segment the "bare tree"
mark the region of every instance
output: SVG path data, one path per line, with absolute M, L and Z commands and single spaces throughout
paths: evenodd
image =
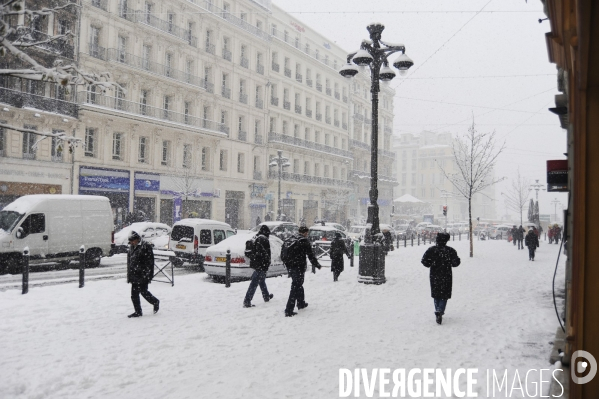
M 185 209 L 189 209 L 188 198 L 191 197 L 195 197 L 200 195 L 201 187 L 201 179 L 198 178 L 196 173 L 194 169 L 190 168 L 184 168 L 182 175 L 173 177 L 172 182 L 173 188 L 174 193 L 182 198 L 183 202 L 183 206 Z
M 518 169 L 516 179 L 512 180 L 510 187 L 506 193 L 502 193 L 507 207 L 520 215 L 520 226 L 523 222 L 523 213 L 528 201 L 530 180 L 521 176 L 519 168 Z
M 70 30 L 62 34 L 37 37 L 34 30 L 30 27 L 19 25 L 17 21 L 19 17 L 26 18 L 30 23 L 38 19 L 44 19 L 70 7 L 80 7 L 76 4 L 67 0 L 57 1 L 64 3 L 50 8 L 32 9 L 24 9 L 21 0 L 0 0 L 0 56 L 6 60 L 4 64 L 5 68 L 0 68 L 0 77 L 13 77 L 37 81 L 56 83 L 68 91 L 73 86 L 83 86 L 87 88 L 98 89 L 103 92 L 109 89 L 125 90 L 121 86 L 111 80 L 110 73 L 91 73 L 79 69 L 74 62 L 67 62 L 59 58 L 54 59 L 51 66 L 44 66 L 42 61 L 31 52 L 36 48 L 43 48 L 75 36 Z M 48 137 L 54 137 L 68 145 L 70 151 L 82 141 L 74 136 L 69 136 L 62 132 L 58 133 L 39 131 L 24 128 L 1 122 L 0 127 L 17 131 L 41 136 L 40 141 Z
M 458 137 L 452 143 L 454 161 L 457 172 L 453 173 L 448 172 L 445 167 L 439 166 L 442 172 L 454 186 L 459 194 L 465 198 L 468 202 L 470 253 L 470 257 L 473 257 L 472 198 L 475 194 L 480 193 L 487 188 L 505 179 L 503 178 L 495 179 L 492 174 L 498 158 L 505 148 L 505 143 L 499 148 L 496 147 L 495 136 L 495 131 L 488 133 L 481 133 L 477 131 L 473 122 L 466 135 L 462 138 Z

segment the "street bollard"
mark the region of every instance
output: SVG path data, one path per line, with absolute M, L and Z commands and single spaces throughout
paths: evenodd
M 414 239 L 413 234 L 411 237 L 411 245 L 413 248 Z
M 22 264 L 22 294 L 27 294 L 28 292 L 29 272 L 29 260 L 30 256 L 29 249 L 27 246 L 23 251 Z
M 400 239 L 399 235 L 397 235 L 396 240 L 396 248 L 399 248 Z
M 459 241 L 461 241 L 461 232 L 459 232 Z
M 420 234 L 419 233 L 417 238 L 418 240 L 418 247 L 420 244 Z
M 408 235 L 404 236 L 404 247 L 407 247 L 407 236 Z
M 227 249 L 226 258 L 226 266 L 225 283 L 225 287 L 228 288 L 230 287 L 231 261 L 231 253 L 229 249 Z
M 80 248 L 79 253 L 79 288 L 83 288 L 84 286 L 85 265 L 85 248 L 83 244 Z
M 354 259 L 353 250 L 352 252 L 352 256 L 350 256 L 350 267 L 354 267 Z

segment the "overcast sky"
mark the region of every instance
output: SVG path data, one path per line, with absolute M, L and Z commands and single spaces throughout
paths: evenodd
M 365 26 L 372 22 L 381 22 L 386 26 L 382 39 L 395 43 L 403 43 L 415 64 L 405 77 L 397 77 L 390 83 L 396 90 L 394 128 L 395 134 L 405 132 L 420 133 L 423 129 L 441 132 L 464 133 L 473 120 L 481 131 L 496 131 L 499 142 L 505 140 L 507 148 L 500 158 L 496 173 L 498 177 L 504 176 L 509 179 L 497 186 L 497 215 L 505 215 L 505 205 L 499 193 L 507 189 L 519 166 L 523 176 L 546 184 L 546 159 L 565 159 L 566 145 L 566 131 L 560 128 L 558 117 L 546 109 L 555 106 L 554 97 L 557 93 L 556 66 L 549 63 L 544 34 L 550 30 L 549 21 L 537 22 L 545 17 L 539 0 L 394 0 L 355 1 L 351 0 L 273 0 L 277 5 L 348 51 L 357 49 L 362 39 L 369 37 Z M 552 202 L 556 197 L 565 207 L 567 194 L 539 192 L 541 213 L 554 213 Z

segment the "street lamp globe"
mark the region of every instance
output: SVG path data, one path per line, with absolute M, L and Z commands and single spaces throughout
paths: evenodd
M 347 78 L 351 78 L 358 74 L 358 67 L 348 62 L 348 63 L 343 66 L 340 70 L 339 72 L 343 77 Z
M 401 53 L 396 59 L 393 63 L 394 67 L 401 71 L 407 71 L 410 67 L 414 65 L 414 63 L 405 53 Z
M 381 68 L 380 73 L 380 80 L 381 80 L 385 82 L 391 81 L 394 77 L 395 79 L 396 73 L 387 65 L 386 65 Z
M 357 65 L 363 67 L 368 66 L 372 63 L 373 59 L 373 57 L 366 50 L 362 49 L 358 50 L 353 58 L 353 62 Z

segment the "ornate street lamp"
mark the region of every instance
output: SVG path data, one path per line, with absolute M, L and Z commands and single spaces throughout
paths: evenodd
M 539 179 L 535 180 L 536 183 L 531 184 L 529 188 L 529 192 L 533 192 L 531 191 L 534 190 L 536 191 L 536 200 L 538 203 L 538 195 L 539 191 L 545 191 L 544 184 L 539 183 Z
M 282 216 L 281 191 L 281 186 L 282 168 L 291 166 L 288 158 L 282 156 L 282 151 L 278 149 L 277 153 L 277 157 L 275 157 L 270 160 L 269 167 L 278 167 L 278 201 L 277 216 L 276 220 L 281 220 Z
M 357 52 L 348 54 L 346 63 L 339 72 L 343 77 L 350 78 L 358 73 L 358 66 L 363 67 L 369 66 L 371 75 L 372 113 L 371 124 L 371 185 L 369 193 L 369 200 L 367 222 L 369 226 L 365 233 L 364 241 L 360 244 L 359 283 L 382 284 L 386 282 L 385 275 L 385 262 L 384 255 L 380 242 L 381 235 L 379 223 L 378 190 L 378 94 L 380 90 L 380 80 L 385 82 L 393 79 L 397 75 L 389 66 L 388 57 L 396 52 L 402 52 L 392 64 L 403 75 L 413 65 L 413 61 L 405 55 L 405 49 L 404 45 L 386 43 L 381 40 L 381 34 L 384 29 L 384 24 L 376 23 L 366 26 L 371 39 L 362 41 L 360 48 Z

